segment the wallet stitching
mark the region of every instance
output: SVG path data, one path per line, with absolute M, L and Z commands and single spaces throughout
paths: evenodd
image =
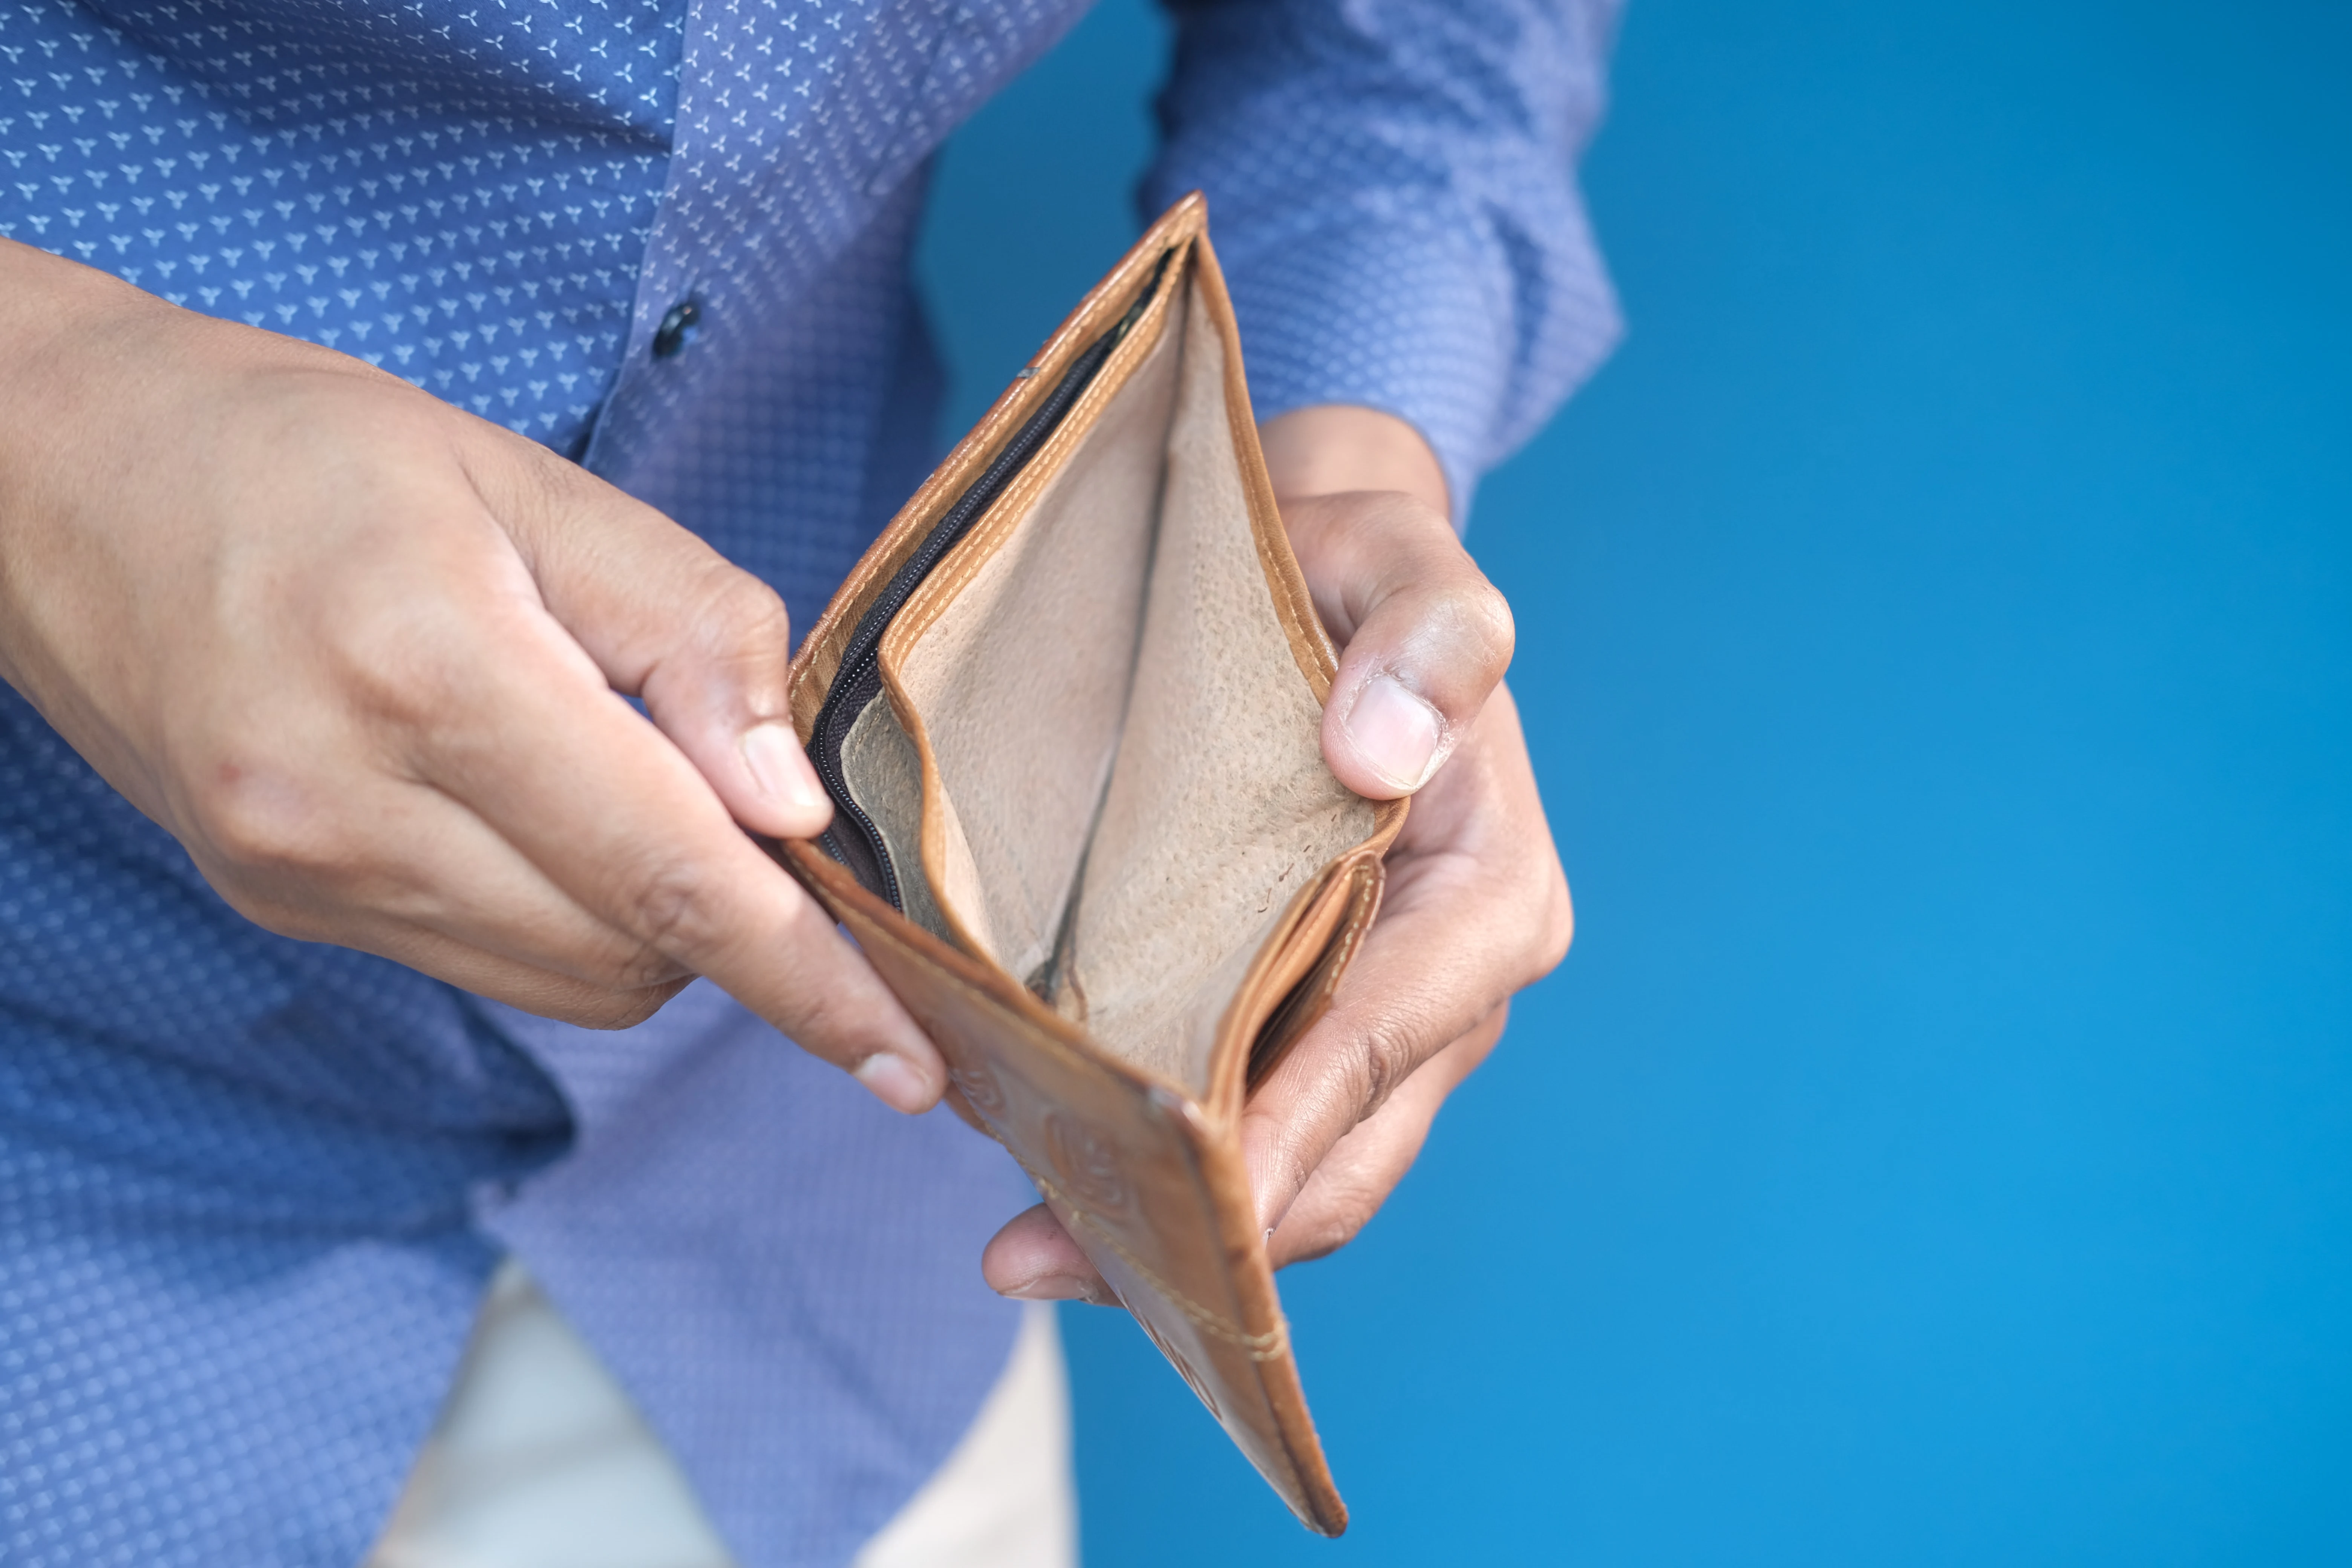
M 860 857 L 872 862 L 884 898 L 895 907 L 904 907 L 902 878 L 881 832 L 847 787 L 839 757 L 848 719 L 827 724 L 827 714 L 837 714 L 844 671 L 851 671 L 853 695 L 870 665 L 877 690 L 857 705 L 860 710 L 886 692 L 920 756 L 928 760 L 929 744 L 919 718 L 910 725 L 908 705 L 888 665 L 887 650 L 927 629 L 972 576 L 950 565 L 968 550 L 982 564 L 994 557 L 995 550 L 978 551 L 978 543 L 992 532 L 1000 547 L 1053 473 L 1038 479 L 1040 465 L 1061 467 L 1074 445 L 1095 428 L 1109 401 L 1130 382 L 1143 351 L 1130 354 L 1126 342 L 1136 328 L 1170 297 L 1159 288 L 1176 250 L 1160 255 L 1150 280 L 1118 324 L 1096 339 L 1063 371 L 1062 378 L 951 507 L 936 519 L 861 615 L 847 641 L 835 650 L 835 678 L 811 724 L 812 758 L 856 833 L 845 834 L 838 820 L 821 837 L 829 853 L 847 864 L 847 846 L 855 840 Z M 1081 374 L 1077 389 L 1034 446 L 1016 455 L 1017 449 Z M 1013 465 L 992 497 L 974 504 L 974 494 L 1008 463 Z M 978 510 L 952 526 L 956 532 L 924 563 L 935 542 L 969 502 Z M 1129 355 L 1126 375 L 1107 388 L 1106 376 L 1124 353 Z M 870 644 L 864 644 L 867 624 L 883 616 Z M 940 589 L 931 584 L 942 567 L 951 570 Z M 910 573 L 916 574 L 901 596 L 897 584 Z M 960 938 L 970 940 L 960 921 L 953 925 Z
M 1195 1327 L 1244 1352 L 1254 1363 L 1276 1362 L 1290 1352 L 1286 1320 L 1277 1312 L 1275 1328 L 1265 1334 L 1249 1334 L 1232 1323 L 1225 1316 L 1202 1305 L 1163 1278 L 1126 1247 L 1105 1223 L 1033 1168 L 1009 1144 L 1005 1145 L 1042 1193 L 1056 1202 L 1107 1245 L 1153 1289 L 1179 1310 Z
M 1047 441 L 992 504 L 989 512 L 950 555 L 967 555 L 950 568 L 951 574 L 943 578 L 936 571 L 910 599 L 908 610 L 917 609 L 915 599 L 926 600 L 927 615 L 909 616 L 903 610 L 884 636 L 883 644 L 897 643 L 899 660 L 913 650 L 906 646 L 927 633 L 953 601 L 1003 548 L 1041 491 L 1060 476 L 1060 465 L 1073 448 L 1093 433 L 1108 403 L 1127 388 L 1141 363 L 1164 339 L 1172 286 L 1147 308 L 1146 316 L 1130 340 L 1141 345 L 1113 385 L 1106 386 L 1113 366 L 1109 361 Z M 886 674 L 897 676 L 896 660 L 885 659 Z M 1113 350 L 1112 362 L 1128 350 L 1124 342 Z M 1158 332 L 1144 326 L 1157 317 Z M 986 543 L 987 548 L 966 552 L 966 547 Z
M 1202 254 L 1191 278 L 1224 350 L 1225 409 L 1237 448 L 1257 458 L 1242 464 L 1242 488 L 1262 569 L 1275 586 L 1274 597 L 1290 612 L 1285 630 L 1294 655 L 1319 701 L 1327 703 L 1336 677 L 1337 656 L 1297 563 L 1256 438 L 1255 420 L 1239 345 L 1238 322 L 1213 247 L 1204 233 L 1197 247 Z

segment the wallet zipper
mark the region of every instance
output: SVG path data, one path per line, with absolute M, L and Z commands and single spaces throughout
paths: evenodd
M 836 820 L 818 839 L 822 847 L 893 908 L 904 913 L 903 891 L 886 844 L 872 818 L 852 797 L 840 761 L 841 747 L 856 719 L 880 693 L 879 645 L 892 620 L 931 572 L 1026 466 L 1061 423 L 1157 295 L 1175 248 L 1162 253 L 1148 284 L 1118 321 L 1083 351 L 1044 401 L 943 516 L 859 621 L 846 647 L 834 683 L 812 729 L 809 755 L 836 807 Z M 845 822 L 855 831 L 850 837 L 841 833 Z

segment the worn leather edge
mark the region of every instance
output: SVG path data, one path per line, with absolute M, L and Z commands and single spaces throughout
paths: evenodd
M 1196 279 L 1224 351 L 1223 376 L 1227 409 L 1255 542 L 1295 658 L 1319 702 L 1327 704 L 1336 673 L 1337 656 L 1313 606 L 1311 594 L 1289 544 L 1257 436 L 1241 352 L 1237 322 L 1213 245 L 1204 232 L 1196 245 Z
M 1282 1311 L 1238 1136 L 1220 1131 L 1200 1140 L 1195 1146 L 1198 1168 L 1225 1246 L 1232 1285 L 1244 1325 L 1266 1322 L 1286 1334 L 1285 1355 L 1259 1363 L 1255 1370 L 1303 1498 L 1292 1503 L 1311 1528 L 1333 1537 L 1345 1531 L 1349 1512 L 1338 1490 L 1306 1400 L 1295 1348 L 1286 1343 L 1287 1321 Z
M 888 926 L 896 939 L 969 988 L 982 994 L 1041 1031 L 1075 1061 L 1117 1072 L 1139 1086 L 1181 1093 L 1182 1087 L 1110 1056 L 1069 1021 L 1058 1016 L 997 965 L 967 953 L 912 922 L 861 884 L 814 841 L 761 838 L 757 842 L 842 924 L 854 917 L 870 926 Z

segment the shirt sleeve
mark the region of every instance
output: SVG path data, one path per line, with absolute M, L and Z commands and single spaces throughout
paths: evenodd
M 1148 212 L 1196 187 L 1207 192 L 1215 239 L 1247 347 L 1253 402 L 1260 418 L 1318 402 L 1370 405 L 1408 420 L 1428 438 L 1444 468 L 1458 527 L 1478 479 L 1534 433 L 1612 349 L 1622 331 L 1616 299 L 1592 237 L 1574 166 L 1601 114 L 1618 0 L 1165 0 L 1176 24 L 1175 65 L 1159 102 L 1163 147 L 1140 192 Z

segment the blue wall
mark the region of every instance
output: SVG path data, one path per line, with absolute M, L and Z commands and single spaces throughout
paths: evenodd
M 1588 184 L 1633 325 L 1618 359 L 1482 496 L 1471 542 L 1521 612 L 1517 687 L 1580 910 L 1576 952 L 1523 1004 L 1504 1049 L 1444 1115 L 1418 1172 L 1358 1246 L 1284 1279 L 1308 1385 L 1357 1527 L 1337 1546 L 1298 1531 L 1122 1316 L 1070 1311 L 1088 1552 L 1095 1564 L 2319 1564 L 2352 1560 L 2352 24 L 2340 5 L 1634 4 Z M 1160 25 L 1133 0 L 1114 0 L 950 148 L 925 261 L 969 418 L 1127 240 Z

